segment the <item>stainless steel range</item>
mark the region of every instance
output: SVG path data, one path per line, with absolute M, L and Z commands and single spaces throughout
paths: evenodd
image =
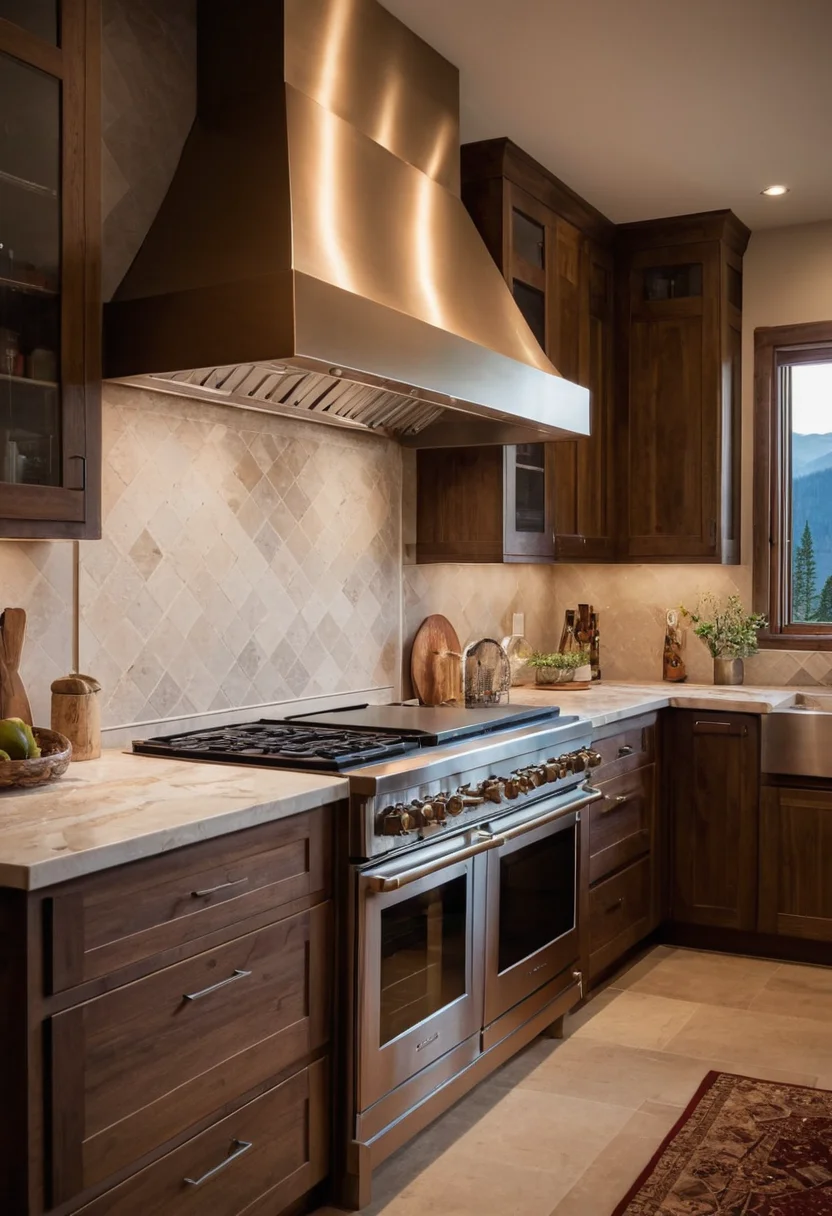
M 345 1172 L 349 1182 L 341 1197 L 360 1207 L 369 1200 L 369 1180 L 376 1165 L 486 1074 L 575 1005 L 581 998 L 578 880 L 582 811 L 602 795 L 588 781 L 601 757 L 591 749 L 591 723 L 550 710 L 508 706 L 476 710 L 381 706 L 190 733 L 133 745 L 139 751 L 344 772 L 349 779 L 349 821 L 342 833 L 342 971 L 347 991 L 339 994 L 344 1021 L 345 1090 L 350 1107 Z

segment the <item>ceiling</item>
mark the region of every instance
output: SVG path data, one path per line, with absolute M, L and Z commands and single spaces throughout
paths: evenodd
M 382 0 L 385 6 L 461 68 L 463 142 L 507 135 L 617 223 L 729 206 L 752 229 L 832 219 L 832 69 L 832 0 Z M 790 185 L 790 193 L 780 198 L 762 197 L 761 189 L 776 182 Z

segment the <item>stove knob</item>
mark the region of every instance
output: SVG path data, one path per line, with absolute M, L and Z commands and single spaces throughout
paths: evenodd
M 481 792 L 483 797 L 488 801 L 499 804 L 502 800 L 505 788 L 503 781 L 498 778 L 490 778 L 481 785 Z
M 463 798 L 460 794 L 454 794 L 447 800 L 447 811 L 450 815 L 455 816 L 459 815 L 463 810 L 465 806 L 465 802 Z
M 387 836 L 406 835 L 417 827 L 414 815 L 400 804 L 396 806 L 387 808 L 382 814 L 380 818 L 381 834 Z
M 571 771 L 574 773 L 579 773 L 584 771 L 586 767 L 586 762 L 585 755 L 579 751 L 571 754 L 570 758 L 571 766 Z
M 532 767 L 529 771 L 529 776 L 534 786 L 538 788 L 547 783 L 548 779 L 545 767 L 541 765 Z
M 509 777 L 504 784 L 506 798 L 510 799 L 514 799 L 518 797 L 521 791 L 519 780 L 515 777 Z
M 432 824 L 444 821 L 445 815 L 445 807 L 439 802 L 426 801 L 415 805 L 423 820 L 423 824 Z
M 603 758 L 601 754 L 594 750 L 588 749 L 587 753 L 588 757 L 588 763 L 590 768 L 598 768 L 603 762 Z
M 560 779 L 561 775 L 560 765 L 555 760 L 550 760 L 545 763 L 544 769 L 547 783 L 553 783 Z

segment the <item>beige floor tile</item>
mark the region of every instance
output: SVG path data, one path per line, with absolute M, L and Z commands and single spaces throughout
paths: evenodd
M 616 981 L 615 987 L 633 992 L 646 993 L 703 1004 L 747 1008 L 778 970 L 779 964 L 772 961 L 677 949 L 662 957 L 652 953 Z
M 548 1216 L 564 1193 L 555 1175 L 546 1170 L 517 1166 L 485 1159 L 480 1161 L 448 1153 L 383 1206 L 366 1209 L 367 1216 Z
M 785 964 L 778 967 L 774 974 L 751 1002 L 750 1008 L 756 1011 L 808 1018 L 820 1021 L 832 1021 L 832 969 L 799 965 Z
M 664 1138 L 681 1115 L 683 1108 L 668 1107 L 657 1111 L 635 1113 L 615 1139 L 611 1142 L 554 1209 L 552 1216 L 609 1216 L 649 1162 Z
M 672 1041 L 702 1007 L 692 1002 L 627 991 L 603 993 L 612 998 L 593 1014 L 594 1002 L 590 1002 L 586 1011 L 590 1016 L 574 1031 L 575 1037 L 586 1037 L 648 1050 L 660 1050 Z
M 709 1069 L 710 1062 L 583 1037 L 574 1037 L 541 1054 L 536 1044 L 506 1065 L 495 1077 L 496 1084 L 565 1095 L 635 1109 L 650 1101 L 680 1105 L 686 1104 Z
M 774 1068 L 788 1074 L 816 1077 L 832 1070 L 832 1021 L 825 1023 L 808 1019 L 736 1009 L 721 1009 L 713 1006 L 699 1008 L 682 1029 L 665 1045 L 668 1050 L 679 1055 L 733 1061 L 738 1071 L 758 1075 L 761 1068 Z

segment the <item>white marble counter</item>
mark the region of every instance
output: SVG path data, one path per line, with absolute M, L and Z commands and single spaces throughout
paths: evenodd
M 105 751 L 101 759 L 71 765 L 66 775 L 52 784 L 25 791 L 0 791 L 0 886 L 37 889 L 245 828 L 283 818 L 347 797 L 348 785 L 346 778 L 247 766 L 189 762 Z
M 643 713 L 653 712 L 669 707 L 764 714 L 793 702 L 798 691 L 795 687 L 767 689 L 750 686 L 726 687 L 709 685 L 656 683 L 644 684 L 608 683 L 603 681 L 590 689 L 566 691 L 556 686 L 549 688 L 529 687 L 512 689 L 512 704 L 560 705 L 562 713 L 576 713 L 590 718 L 594 727 L 598 728 Z

